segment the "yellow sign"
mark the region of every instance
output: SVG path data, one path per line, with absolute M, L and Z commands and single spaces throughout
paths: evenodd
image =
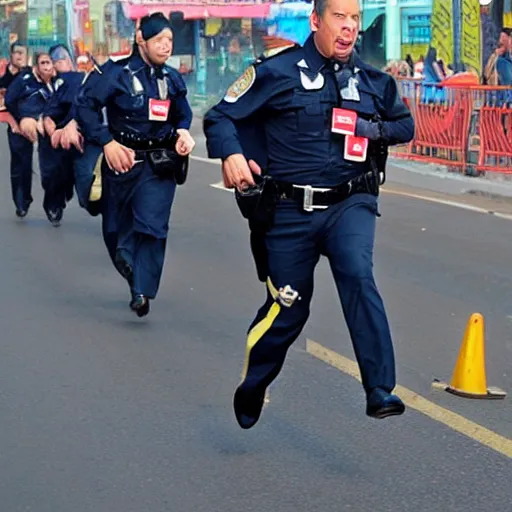
M 481 38 L 480 29 L 480 4 L 479 0 L 462 0 L 462 18 L 461 41 L 461 62 L 480 75 L 481 71 L 481 46 L 480 42 Z
M 428 50 L 428 44 L 401 44 L 401 58 L 405 60 L 406 56 L 409 54 L 412 58 L 414 62 L 417 62 L 421 56 L 426 57 Z
M 51 35 L 53 32 L 53 19 L 51 14 L 49 15 L 45 15 L 40 17 L 39 20 L 38 31 L 40 36 L 47 35 Z
M 207 18 L 205 21 L 205 36 L 210 37 L 216 36 L 221 30 L 222 29 L 222 25 L 223 23 L 221 18 Z
M 443 60 L 446 65 L 450 64 L 454 62 L 453 49 L 453 41 L 454 37 L 453 32 L 453 6 L 451 1 L 443 0 L 434 0 L 433 4 L 431 22 L 431 47 L 437 50 L 437 58 Z

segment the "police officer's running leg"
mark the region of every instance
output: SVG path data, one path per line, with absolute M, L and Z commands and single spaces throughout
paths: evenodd
M 319 254 L 314 237 L 312 216 L 299 212 L 293 203 L 280 203 L 277 208 L 275 224 L 266 237 L 269 267 L 269 279 L 267 283 L 267 300 L 259 311 L 248 332 L 245 364 L 241 383 L 235 392 L 234 401 L 235 415 L 240 426 L 245 429 L 251 428 L 258 421 L 264 401 L 265 390 L 278 375 L 283 365 L 288 350 L 301 332 L 309 316 L 309 308 L 313 290 L 313 281 L 314 269 L 319 259 Z M 299 295 L 288 303 L 279 299 L 279 290 L 288 286 Z
M 44 192 L 43 207 L 50 223 L 55 227 L 59 227 L 65 205 L 65 195 L 63 187 L 60 185 L 62 172 L 62 158 L 64 150 L 54 149 L 51 145 L 51 141 L 50 137 L 39 136 L 39 162 L 41 174 L 41 182 Z
M 31 204 L 33 199 L 31 194 L 32 184 L 32 172 L 33 144 L 26 138 L 18 134 L 13 133 L 10 127 L 8 129 L 8 140 L 11 156 L 11 161 L 10 165 L 12 196 L 16 209 L 16 215 L 21 218 L 25 217 Z
M 354 195 L 343 204 L 332 207 L 332 215 L 326 234 L 325 248 L 336 283 L 362 377 L 362 383 L 367 395 L 367 415 L 380 418 L 404 413 L 403 403 L 391 393 L 395 386 L 395 367 L 394 354 L 390 330 L 384 306 L 373 276 L 373 254 L 377 209 L 377 200 L 373 195 Z
M 176 186 L 175 180 L 161 179 L 155 176 L 149 165 L 146 161 L 142 180 L 135 190 L 132 201 L 134 248 L 133 257 L 133 291 L 132 307 L 140 317 L 149 312 L 149 299 L 154 299 L 158 291 L 164 264 L 167 236 L 172 205 L 174 198 Z M 120 249 L 122 244 L 121 239 L 119 243 Z

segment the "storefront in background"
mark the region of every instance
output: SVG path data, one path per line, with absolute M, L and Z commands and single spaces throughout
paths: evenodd
M 375 66 L 382 67 L 390 60 L 403 59 L 409 54 L 416 60 L 421 56 L 426 55 L 431 37 L 432 0 L 363 0 L 362 5 L 363 9 L 362 24 L 361 50 L 365 59 Z
M 28 5 L 27 36 L 27 42 L 30 53 L 46 50 L 52 45 L 57 43 L 70 44 L 70 25 L 72 8 L 67 0 L 29 0 Z

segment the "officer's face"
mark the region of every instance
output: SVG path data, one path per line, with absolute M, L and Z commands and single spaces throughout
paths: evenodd
M 18 68 L 21 68 L 27 66 L 27 52 L 25 48 L 23 47 L 15 47 L 15 49 L 13 53 L 12 51 L 11 58 L 12 64 Z
M 162 65 L 168 60 L 171 55 L 173 47 L 173 35 L 171 29 L 165 29 L 155 36 L 144 42 L 146 55 L 151 62 L 156 65 Z
M 36 66 L 37 72 L 39 76 L 44 82 L 48 82 L 53 75 L 54 70 L 53 63 L 48 55 L 43 54 L 39 56 L 38 61 Z
M 66 59 L 61 59 L 54 61 L 54 66 L 55 70 L 59 73 L 65 73 L 73 71 L 73 65 L 72 61 L 68 58 L 64 58 Z
M 311 23 L 312 29 L 315 33 L 315 42 L 319 51 L 326 57 L 330 58 L 334 58 L 341 61 L 346 61 L 350 56 L 357 40 L 360 26 L 360 10 L 358 0 L 328 0 L 325 11 L 321 17 L 314 11 L 311 17 Z

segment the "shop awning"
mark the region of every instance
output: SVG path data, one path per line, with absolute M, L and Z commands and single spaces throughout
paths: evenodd
M 184 3 L 166 2 L 144 2 L 138 3 L 122 2 L 123 10 L 126 17 L 132 19 L 138 19 L 146 15 L 156 12 L 163 12 L 166 16 L 172 11 L 182 11 L 185 19 L 227 18 L 267 18 L 270 12 L 270 2 L 261 3 L 243 2 L 217 2 L 213 3 L 207 2 L 188 2 Z

